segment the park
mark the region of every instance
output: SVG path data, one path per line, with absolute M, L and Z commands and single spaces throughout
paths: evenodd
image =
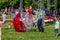
M 7 0 L 1 0 L 3 1 L 0 0 L 0 5 L 1 3 L 0 8 L 0 29 L 1 27 L 0 31 L 1 35 L 0 36 L 1 38 L 0 39 L 3 40 L 60 40 L 60 30 L 59 26 L 60 28 L 60 23 L 59 25 L 60 21 L 60 7 L 59 9 L 60 5 L 59 7 L 60 3 L 59 4 L 60 1 L 58 0 L 59 1 L 55 0 L 9 0 L 11 1 Z M 55 33 L 55 29 L 58 28 L 59 30 L 58 31 L 57 33 L 59 33 L 59 35 L 56 35 Z M 42 28 L 40 30 L 38 26 L 41 26 L 42 24 Z M 41 18 L 42 16 L 42 23 L 41 20 L 40 20 Z M 38 15 L 35 13 L 40 13 Z M 40 19 L 39 20 L 39 15 L 40 17 Z M 57 27 L 54 27 L 56 26 L 57 24 Z M 36 22 L 36 26 L 35 24 Z M 29 9 L 30 8 L 32 9 Z M 39 23 L 40 22 L 40 25 Z M 42 29 L 43 28 L 45 29 Z

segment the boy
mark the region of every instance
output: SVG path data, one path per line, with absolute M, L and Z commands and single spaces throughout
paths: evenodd
M 44 32 L 44 29 L 42 23 L 43 25 L 43 21 L 42 12 L 40 12 L 36 10 L 34 10 L 38 19 L 37 20 L 37 24 L 39 32 Z
M 54 27 L 55 26 L 54 32 L 55 30 L 55 35 L 58 36 L 59 35 L 58 30 L 59 32 L 59 20 L 58 22 L 59 18 L 56 18 L 55 23 Z

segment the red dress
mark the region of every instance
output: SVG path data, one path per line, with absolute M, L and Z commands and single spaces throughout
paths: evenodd
M 32 15 L 32 11 L 29 7 L 28 10 L 29 15 Z
M 13 21 L 14 29 L 18 32 L 26 32 L 25 26 L 23 25 L 23 21 L 21 19 L 21 14 L 19 13 L 14 17 Z

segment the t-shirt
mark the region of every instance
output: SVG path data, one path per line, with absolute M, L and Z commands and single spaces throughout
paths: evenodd
M 3 24 L 6 20 L 6 15 L 4 13 L 2 16 L 3 21 L 2 22 Z
M 56 21 L 55 24 L 55 29 L 59 29 L 59 21 Z
M 6 7 L 5 12 L 7 12 L 7 8 Z
M 34 23 L 37 22 L 37 16 L 35 15 L 33 15 L 33 19 L 32 19 Z
M 48 14 L 48 9 L 45 9 L 45 13 Z
M 37 11 L 36 14 L 36 15 L 38 19 L 42 19 L 42 15 L 41 17 L 42 14 L 41 13 Z

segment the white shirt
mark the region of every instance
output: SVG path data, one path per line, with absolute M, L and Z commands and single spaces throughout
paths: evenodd
M 59 21 L 56 21 L 55 25 L 55 29 L 59 29 Z
M 3 21 L 2 22 L 3 24 L 6 20 L 6 15 L 4 13 L 2 16 Z

